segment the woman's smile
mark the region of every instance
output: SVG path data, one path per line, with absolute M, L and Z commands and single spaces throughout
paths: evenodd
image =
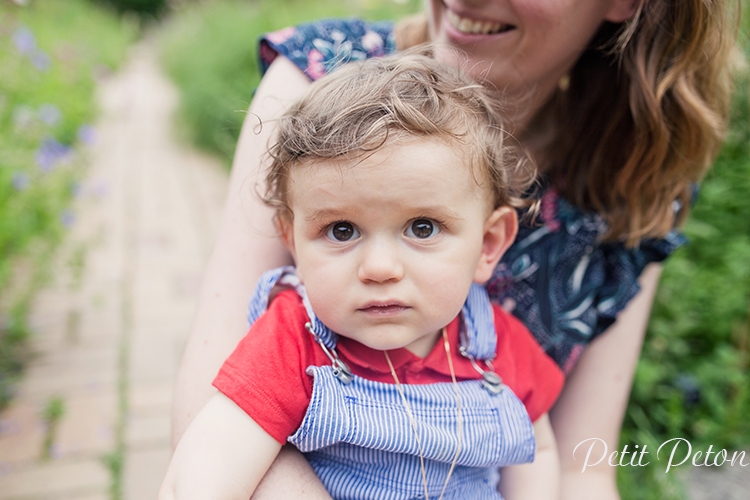
M 454 28 L 464 34 L 485 35 L 492 35 L 502 33 L 514 29 L 512 25 L 502 23 L 494 21 L 484 20 L 477 20 L 467 17 L 460 16 L 449 8 L 446 8 L 446 18 L 449 24 Z

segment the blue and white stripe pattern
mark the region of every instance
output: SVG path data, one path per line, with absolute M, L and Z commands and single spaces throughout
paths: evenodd
M 270 270 L 261 275 L 257 283 L 248 307 L 248 326 L 250 326 L 266 311 L 271 293 L 273 289 L 283 274 L 294 269 L 289 266 L 285 266 Z
M 308 409 L 300 427 L 288 440 L 302 451 L 334 499 L 402 499 L 425 498 L 420 462 L 420 451 L 409 414 L 395 385 L 376 382 L 354 376 L 351 383 L 345 384 L 335 377 L 331 365 L 307 367 L 308 373 L 314 377 L 313 391 Z M 497 395 L 485 390 L 479 380 L 458 382 L 463 422 L 463 434 L 459 456 L 443 498 L 502 500 L 497 488 L 500 467 L 533 461 L 536 448 L 532 424 L 523 404 L 508 387 Z M 439 498 L 458 445 L 456 395 L 452 382 L 420 385 L 401 384 L 404 394 L 413 413 L 425 464 L 429 497 Z M 479 359 L 490 359 L 494 356 L 496 341 L 492 309 L 486 291 L 478 285 L 473 285 L 462 311 L 463 322 L 462 345 L 469 354 Z M 248 317 L 251 323 L 266 309 L 269 297 L 277 285 L 294 288 L 302 296 L 315 332 L 331 350 L 336 346 L 336 335 L 316 319 L 293 268 L 287 267 L 267 272 L 261 279 L 251 302 Z
M 463 328 L 461 342 L 465 349 L 467 354 L 478 360 L 490 360 L 495 357 L 496 345 L 496 338 L 494 326 L 494 313 L 486 289 L 476 283 L 472 283 L 467 299 L 462 309 Z M 489 331 L 492 335 L 482 334 Z
M 307 368 L 314 376 L 314 388 L 310 405 L 300 428 L 288 440 L 303 452 L 334 499 L 370 498 L 397 499 L 423 498 L 424 490 L 420 467 L 419 450 L 410 419 L 395 385 L 371 381 L 355 376 L 351 384 L 342 384 L 333 375 L 329 366 Z M 480 381 L 465 381 L 458 384 L 462 405 L 463 429 L 462 448 L 444 498 L 502 499 L 496 488 L 499 467 L 532 461 L 535 453 L 535 442 L 532 425 L 521 401 L 508 388 L 496 396 L 483 389 Z M 456 420 L 457 409 L 454 388 L 451 383 L 401 386 L 413 412 L 422 447 L 430 498 L 438 498 L 458 446 Z
M 249 305 L 248 312 L 248 326 L 252 325 L 267 308 L 269 299 L 275 287 L 291 288 L 295 289 L 302 299 L 314 333 L 328 349 L 335 349 L 337 342 L 337 336 L 325 325 L 315 315 L 305 292 L 304 286 L 297 277 L 294 266 L 284 266 L 265 272 L 259 279 Z

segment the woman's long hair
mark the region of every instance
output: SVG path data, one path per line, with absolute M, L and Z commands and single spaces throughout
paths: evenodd
M 632 246 L 644 238 L 662 236 L 684 220 L 690 205 L 694 184 L 700 181 L 719 149 L 726 131 L 732 84 L 732 57 L 739 57 L 735 47 L 739 18 L 739 0 L 641 0 L 633 20 L 621 25 L 604 24 L 571 70 L 568 83 L 557 91 L 537 114 L 527 130 L 528 146 L 536 153 L 539 166 L 559 193 L 580 208 L 598 212 L 609 224 L 608 240 L 621 240 Z M 397 43 L 401 47 L 418 43 L 427 37 L 426 17 L 414 17 L 396 26 Z M 683 209 L 675 214 L 676 200 Z

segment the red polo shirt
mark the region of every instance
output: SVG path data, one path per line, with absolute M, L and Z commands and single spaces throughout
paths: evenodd
M 308 365 L 323 366 L 331 362 L 304 326 L 308 316 L 296 291 L 288 290 L 280 293 L 273 299 L 266 313 L 260 317 L 224 364 L 213 383 L 216 388 L 230 398 L 273 437 L 282 443 L 300 426 L 311 398 L 313 378 L 305 372 Z M 514 317 L 497 306 L 493 306 L 497 340 L 496 358 L 492 362 L 496 371 L 524 404 L 533 422 L 548 411 L 558 397 L 564 382 L 563 374 L 554 361 L 546 355 L 529 331 Z M 403 348 L 388 351 L 400 382 L 408 384 L 423 384 L 452 381 L 443 343 L 439 341 L 426 358 L 421 358 Z M 395 383 L 382 351 L 374 350 L 352 340 L 339 336 L 337 348 L 339 357 L 348 364 L 354 374 L 373 381 Z M 460 381 L 482 378 L 467 359 L 459 354 L 459 326 L 457 317 L 447 328 L 456 378 Z

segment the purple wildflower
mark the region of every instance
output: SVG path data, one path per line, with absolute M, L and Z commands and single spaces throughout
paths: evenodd
M 25 55 L 30 55 L 36 47 L 36 43 L 32 32 L 26 27 L 22 26 L 13 34 L 12 39 L 18 51 Z
M 28 174 L 22 172 L 18 172 L 13 175 L 12 184 L 14 188 L 18 191 L 23 191 L 28 187 L 30 183 L 30 179 Z
M 96 138 L 96 131 L 93 126 L 88 124 L 84 124 L 78 128 L 77 136 L 79 141 L 86 145 L 91 146 L 95 142 Z
M 56 105 L 47 103 L 40 106 L 38 112 L 38 117 L 47 125 L 52 127 L 58 124 L 62 118 L 62 114 L 60 110 Z
M 44 172 L 49 172 L 62 160 L 68 155 L 70 148 L 62 144 L 55 139 L 50 137 L 44 140 L 37 152 L 36 157 L 36 161 L 40 169 Z
M 43 50 L 37 49 L 30 56 L 31 61 L 34 66 L 40 71 L 44 71 L 48 70 L 51 64 L 51 59 Z
M 60 215 L 60 221 L 66 228 L 70 228 L 76 221 L 76 215 L 73 211 L 69 209 L 65 209 Z

